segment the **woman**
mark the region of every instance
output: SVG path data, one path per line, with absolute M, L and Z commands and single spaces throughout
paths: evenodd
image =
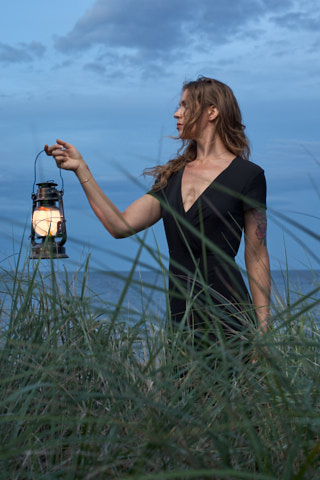
M 46 154 L 54 156 L 58 166 L 75 172 L 95 213 L 108 231 L 116 238 L 124 238 L 147 228 L 163 217 L 170 255 L 170 269 L 169 288 L 172 320 L 179 323 L 184 322 L 203 332 L 210 325 L 217 326 L 228 337 L 247 328 L 250 321 L 251 300 L 240 273 L 234 262 L 243 229 L 245 234 L 245 259 L 255 314 L 260 332 L 266 332 L 269 313 L 270 289 L 270 276 L 268 252 L 266 245 L 266 224 L 265 205 L 266 189 L 263 169 L 248 160 L 249 148 L 237 101 L 229 87 L 217 80 L 201 77 L 197 80 L 184 84 L 179 107 L 175 114 L 179 136 L 182 141 L 182 153 L 165 165 L 155 167 L 145 172 L 156 177 L 151 191 L 135 201 L 122 213 L 100 189 L 83 158 L 75 147 L 61 140 L 51 147 L 45 146 Z

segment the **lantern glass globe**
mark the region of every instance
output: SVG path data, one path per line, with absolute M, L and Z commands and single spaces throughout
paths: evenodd
M 61 215 L 59 209 L 55 207 L 46 207 L 42 206 L 35 209 L 33 213 L 32 220 L 33 227 L 36 233 L 39 237 L 56 236 L 58 231 L 61 220 Z

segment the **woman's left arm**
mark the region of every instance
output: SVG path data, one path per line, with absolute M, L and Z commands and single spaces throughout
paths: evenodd
M 269 258 L 266 241 L 267 224 L 266 211 L 263 209 L 250 209 L 245 212 L 244 224 L 245 242 L 245 260 L 251 293 L 259 325 L 259 329 L 261 333 L 266 332 L 268 324 L 268 319 L 270 315 L 270 301 L 271 283 Z

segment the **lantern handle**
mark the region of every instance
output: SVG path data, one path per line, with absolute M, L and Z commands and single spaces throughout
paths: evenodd
M 35 193 L 36 177 L 36 167 L 37 161 L 39 157 L 45 150 L 43 149 L 37 154 L 34 163 L 34 177 L 33 190 L 33 194 Z M 61 190 L 62 194 L 64 191 L 64 183 L 60 167 L 57 168 L 59 168 L 59 172 L 61 180 L 61 185 L 62 183 Z

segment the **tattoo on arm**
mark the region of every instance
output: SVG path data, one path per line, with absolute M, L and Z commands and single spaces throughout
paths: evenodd
M 255 232 L 256 236 L 260 243 L 260 245 L 266 245 L 266 241 L 267 221 L 266 214 L 265 210 L 252 209 L 252 214 L 256 222 L 256 230 Z

